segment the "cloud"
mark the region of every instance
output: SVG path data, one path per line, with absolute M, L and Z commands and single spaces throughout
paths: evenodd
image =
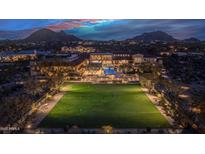
M 112 22 L 108 24 L 99 24 L 87 29 L 80 27 L 76 29 L 72 30 L 68 30 L 68 32 L 72 33 L 82 38 L 89 39 L 98 39 L 102 40 L 109 39 L 116 39 L 120 40 L 133 37 L 137 35 L 139 35 L 145 32 L 148 32 L 160 30 L 166 32 L 171 35 L 178 39 L 182 39 L 190 37 L 197 37 L 200 39 L 205 39 L 205 35 L 203 35 L 205 31 L 205 20 L 162 20 L 164 19 L 156 20 L 147 20 L 149 19 L 144 20 L 140 19 L 141 20 L 132 19 L 130 20 L 117 20 Z
M 54 25 L 50 25 L 45 28 L 47 28 L 55 31 L 66 30 L 76 28 L 83 26 L 81 23 L 77 22 L 62 22 L 64 23 L 59 23 Z
M 109 19 L 110 20 L 102 19 L 73 19 L 75 20 L 70 20 L 59 23 L 49 25 L 45 28 L 48 28 L 55 31 L 65 30 L 69 30 L 75 28 L 90 26 L 91 26 L 103 23 L 110 21 L 113 21 Z
M 84 39 L 89 39 L 108 40 L 113 39 L 120 40 L 133 37 L 141 34 L 145 32 L 149 32 L 159 30 L 166 32 L 174 37 L 178 39 L 182 39 L 190 37 L 196 37 L 200 39 L 205 39 L 205 20 L 178 20 L 172 19 L 174 20 L 154 19 L 123 19 L 119 20 L 111 19 L 37 19 L 39 20 L 33 19 L 25 19 L 19 20 L 17 19 L 13 20 L 7 19 L 9 20 L 0 20 L 0 38 L 21 38 L 28 35 L 32 32 L 38 29 L 44 28 L 48 28 L 52 30 L 57 31 L 63 30 Z M 18 33 L 14 34 L 16 30 Z M 21 30 L 22 34 L 19 32 Z

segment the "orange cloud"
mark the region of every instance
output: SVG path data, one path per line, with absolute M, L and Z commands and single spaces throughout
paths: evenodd
M 61 23 L 53 25 L 50 25 L 46 28 L 56 31 L 62 30 L 73 29 L 74 28 L 83 26 L 83 24 L 76 22 L 65 22 Z
M 51 25 L 47 26 L 47 28 L 55 31 L 66 30 L 80 27 L 85 26 L 86 26 L 87 23 L 94 24 L 96 24 L 102 22 L 110 21 L 111 20 L 103 19 L 73 19 L 75 20 L 71 20 L 60 23 L 53 25 Z
M 101 20 L 103 19 L 77 19 L 81 22 L 85 22 L 96 23 Z
M 96 23 L 104 22 L 113 21 L 115 19 L 79 19 L 79 21 L 83 22 Z

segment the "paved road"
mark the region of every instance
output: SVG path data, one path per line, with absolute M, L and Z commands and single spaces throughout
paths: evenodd
M 55 95 L 51 98 L 49 100 L 45 101 L 45 103 L 40 106 L 38 110 L 34 115 L 34 117 L 30 123 L 32 129 L 33 127 L 34 129 L 37 128 L 37 127 L 40 123 L 48 114 L 54 107 L 59 101 L 63 96 L 65 92 L 61 92 Z

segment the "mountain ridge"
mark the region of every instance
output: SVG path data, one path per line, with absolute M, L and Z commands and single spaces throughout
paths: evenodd
M 73 35 L 66 34 L 66 33 L 62 31 L 58 32 L 53 31 L 49 29 L 44 28 L 39 30 L 38 30 L 33 33 L 29 36 L 24 39 L 23 40 L 23 41 L 30 42 L 35 42 L 48 41 L 46 42 L 53 41 L 80 41 L 81 39 Z
M 194 37 L 191 37 L 183 40 L 186 42 L 197 42 L 202 41 Z
M 140 35 L 138 35 L 130 39 L 126 39 L 129 40 L 143 41 L 147 42 L 159 40 L 157 41 L 165 41 L 169 42 L 176 41 L 178 40 L 176 39 L 170 35 L 162 31 L 154 31 L 152 32 L 147 32 Z

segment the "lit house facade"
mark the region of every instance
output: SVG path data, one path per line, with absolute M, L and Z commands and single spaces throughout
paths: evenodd
M 157 58 L 153 57 L 144 57 L 144 62 L 154 63 L 157 62 Z
M 119 53 L 105 53 L 97 52 L 93 53 L 90 53 L 89 63 L 99 63 L 103 65 L 103 66 L 107 65 L 111 65 L 117 66 L 125 64 L 134 64 L 138 65 L 139 64 L 148 62 L 153 63 L 157 61 L 157 58 L 155 57 L 149 57 L 145 56 L 142 54 L 137 54 Z
M 130 54 L 122 53 L 117 53 L 113 54 L 113 64 L 117 65 L 126 64 L 127 64 L 132 61 L 132 59 Z
M 86 53 L 95 52 L 95 49 L 91 47 L 85 47 L 81 46 L 71 47 L 63 46 L 62 48 L 61 46 L 61 51 L 59 52 L 64 53 L 71 53 L 75 52 Z
M 145 56 L 142 54 L 134 54 L 133 56 L 132 54 L 133 63 L 136 64 L 147 63 L 145 62 L 153 63 L 157 62 L 157 58 L 155 57 Z
M 133 63 L 136 64 L 140 64 L 144 62 L 144 56 L 141 54 L 134 54 L 133 56 L 132 54 Z
M 113 57 L 112 53 L 91 53 L 90 56 L 90 63 L 102 63 L 103 65 L 107 65 L 112 64 Z
M 0 56 L 0 61 L 3 62 L 11 62 L 22 61 L 29 60 L 33 60 L 37 58 L 37 55 L 35 53 L 29 54 L 19 53 L 21 54 L 13 54 L 4 56 Z

